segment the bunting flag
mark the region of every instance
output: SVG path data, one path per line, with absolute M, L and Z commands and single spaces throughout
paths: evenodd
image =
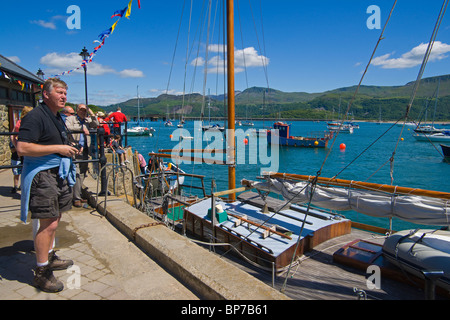
M 105 43 L 106 38 L 108 38 L 114 31 L 120 19 L 125 16 L 128 20 L 131 14 L 132 2 L 134 0 L 130 0 L 127 7 L 121 10 L 116 10 L 110 18 L 119 17 L 119 19 L 109 28 L 101 33 L 98 37 L 101 40 L 94 40 L 93 43 L 98 43 L 100 44 L 96 47 L 94 49 L 87 60 L 83 60 L 82 65 L 77 68 L 67 71 L 61 73 L 57 75 L 53 75 L 50 77 L 57 77 L 68 74 L 85 67 L 88 64 L 92 62 L 94 57 L 97 53 L 100 48 L 102 48 Z M 141 7 L 140 0 L 138 0 L 138 4 L 139 10 Z
M 125 9 L 115 11 L 111 18 L 118 17 L 120 17 L 121 18 L 125 13 L 128 7 L 123 8 Z
M 131 15 L 131 11 L 132 1 L 134 0 L 130 0 L 130 2 L 129 2 L 127 10 L 125 16 L 128 20 L 130 15 Z
M 119 20 L 117 20 L 113 25 L 111 28 L 111 35 L 113 33 L 116 26 Z

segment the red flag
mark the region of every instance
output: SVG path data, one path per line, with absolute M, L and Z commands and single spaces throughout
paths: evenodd
M 141 7 L 140 0 L 138 0 L 138 7 L 140 10 Z

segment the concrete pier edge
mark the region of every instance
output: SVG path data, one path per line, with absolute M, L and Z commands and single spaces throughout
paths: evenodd
M 134 233 L 135 228 L 155 223 L 156 221 L 130 205 L 123 199 L 113 196 L 108 196 L 105 210 L 105 197 L 98 197 L 98 204 L 96 195 L 97 189 L 97 182 L 90 177 L 84 180 L 84 193 L 90 204 L 106 217 L 111 224 L 139 246 L 144 252 L 156 260 L 162 266 L 181 281 L 185 283 L 205 299 L 216 300 L 291 300 L 285 295 L 254 277 L 194 243 L 187 238 L 171 230 L 163 225 L 154 225 L 141 228 Z

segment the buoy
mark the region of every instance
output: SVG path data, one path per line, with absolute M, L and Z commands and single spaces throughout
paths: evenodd
M 343 150 L 347 149 L 346 148 L 346 145 L 343 143 L 340 144 L 340 149 Z
M 320 143 L 317 141 L 315 141 L 314 144 L 316 146 Z
M 248 143 L 248 139 L 246 138 L 245 137 L 243 141 L 246 146 Z
M 404 141 L 404 138 L 401 138 L 401 141 Z
M 171 134 L 169 137 L 172 139 L 173 135 Z

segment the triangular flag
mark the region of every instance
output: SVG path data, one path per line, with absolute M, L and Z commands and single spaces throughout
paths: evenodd
M 140 10 L 141 6 L 140 0 L 138 0 L 138 7 Z
M 116 26 L 119 20 L 118 20 L 112 25 L 111 30 L 111 35 L 113 33 Z
M 128 20 L 131 13 L 131 11 L 132 1 L 134 0 L 130 0 L 130 2 L 129 2 L 127 10 L 125 16 Z
M 127 7 L 123 8 L 125 9 L 115 11 L 111 18 L 118 16 L 118 17 L 122 17 L 127 9 Z

